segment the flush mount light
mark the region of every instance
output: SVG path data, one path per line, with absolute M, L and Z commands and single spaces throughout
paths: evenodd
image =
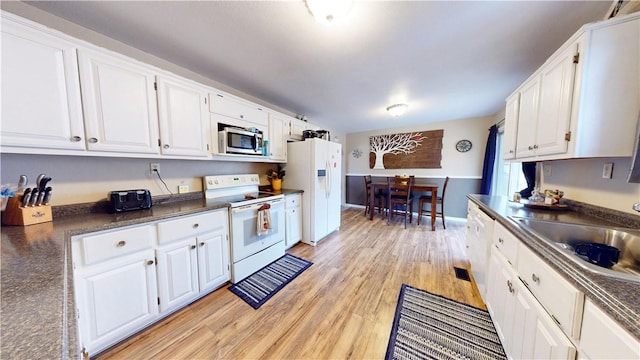
M 310 12 L 319 23 L 327 25 L 334 24 L 344 18 L 350 9 L 352 4 L 352 0 L 306 0 L 306 5 Z
M 395 104 L 386 108 L 386 109 L 392 116 L 396 116 L 397 117 L 403 115 L 406 111 L 409 105 L 405 104 Z

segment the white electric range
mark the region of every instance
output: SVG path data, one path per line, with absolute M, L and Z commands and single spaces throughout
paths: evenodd
M 284 195 L 259 191 L 259 176 L 255 174 L 244 174 L 240 175 L 226 175 L 206 176 L 202 179 L 206 200 L 228 202 L 231 208 L 229 212 L 231 248 L 231 280 L 234 284 L 277 259 L 285 254 L 285 226 Z M 258 235 L 258 210 L 268 205 L 271 216 L 272 229 L 265 234 Z

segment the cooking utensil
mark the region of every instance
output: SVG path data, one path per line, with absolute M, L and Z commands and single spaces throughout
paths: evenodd
M 27 188 L 24 192 L 22 198 L 22 207 L 26 207 L 28 206 L 31 195 L 31 188 Z
M 39 174 L 36 179 L 36 188 L 40 189 L 39 188 L 40 186 L 40 182 L 46 177 L 46 174 L 42 174 L 44 173 L 40 174 Z
M 53 179 L 50 177 L 45 177 L 42 179 L 41 180 L 38 188 L 40 193 L 43 193 L 45 190 L 47 186 L 47 183 L 51 181 Z
M 40 190 L 39 193 L 37 202 L 37 206 L 39 206 L 43 205 L 44 200 L 45 196 L 45 192 L 44 190 Z
M 29 206 L 36 206 L 38 198 L 38 190 L 37 188 L 33 188 L 31 192 L 31 196 L 29 202 Z
M 49 205 L 52 194 L 52 186 L 51 188 L 50 186 L 45 189 L 44 201 L 44 205 Z
M 28 183 L 28 179 L 27 175 L 20 175 L 18 183 L 18 187 L 17 192 L 24 190 L 24 189 Z

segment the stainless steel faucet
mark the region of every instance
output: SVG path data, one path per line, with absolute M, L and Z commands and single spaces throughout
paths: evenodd
M 633 210 L 640 212 L 640 202 L 636 203 L 632 206 Z

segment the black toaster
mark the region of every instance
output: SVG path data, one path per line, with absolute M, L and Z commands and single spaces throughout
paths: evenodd
M 152 208 L 152 201 L 150 191 L 145 189 L 138 189 L 136 190 L 130 190 L 112 191 L 109 193 L 110 207 L 112 212 L 115 213 Z

